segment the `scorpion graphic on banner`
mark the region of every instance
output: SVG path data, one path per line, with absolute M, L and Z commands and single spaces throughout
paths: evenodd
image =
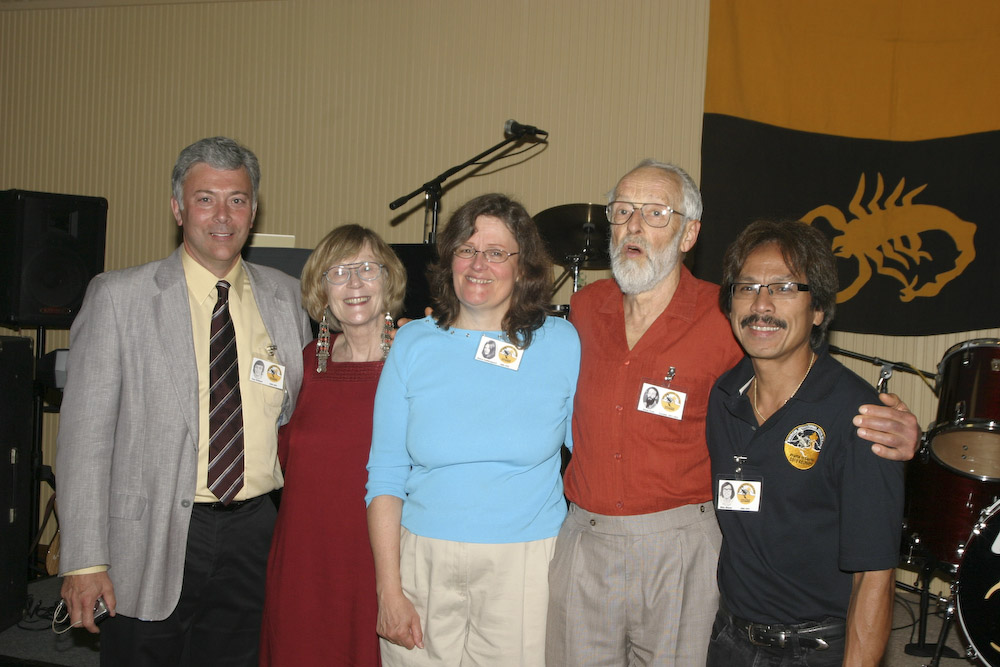
M 847 209 L 855 216 L 851 221 L 834 205 L 821 205 L 801 218 L 812 225 L 817 219 L 826 219 L 835 231 L 842 232 L 830 242 L 835 256 L 858 261 L 858 275 L 853 282 L 838 293 L 837 302 L 842 303 L 852 299 L 872 277 L 872 266 L 880 274 L 892 277 L 901 283 L 900 300 L 907 303 L 917 297 L 935 297 L 948 282 L 961 274 L 975 258 L 974 236 L 978 225 L 961 219 L 953 213 L 939 206 L 912 203 L 914 198 L 926 188 L 926 183 L 903 195 L 905 179 L 901 179 L 891 194 L 880 204 L 884 189 L 883 178 L 879 172 L 875 193 L 866 205 L 861 203 L 865 188 L 865 175 L 861 175 L 857 189 Z M 954 267 L 936 274 L 933 279 L 918 286 L 919 278 L 916 274 L 910 276 L 898 267 L 914 268 L 924 260 L 933 260 L 932 255 L 922 247 L 921 232 L 940 231 L 950 235 L 957 250 Z

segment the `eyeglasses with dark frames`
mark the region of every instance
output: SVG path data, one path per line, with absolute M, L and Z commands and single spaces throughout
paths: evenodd
M 749 300 L 757 298 L 761 289 L 766 288 L 770 297 L 776 299 L 788 299 L 795 298 L 798 293 L 809 291 L 809 284 L 793 282 L 778 282 L 766 284 L 743 282 L 738 282 L 730 284 L 730 292 L 734 300 Z

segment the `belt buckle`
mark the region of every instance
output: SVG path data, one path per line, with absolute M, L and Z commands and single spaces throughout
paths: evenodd
M 761 636 L 770 632 L 770 625 L 756 624 L 750 623 L 747 627 L 749 641 L 753 646 L 770 647 L 776 646 L 780 648 L 785 648 L 788 635 L 785 631 L 779 631 L 774 636 L 766 638 Z

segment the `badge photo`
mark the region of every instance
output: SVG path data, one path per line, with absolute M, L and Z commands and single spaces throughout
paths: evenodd
M 481 362 L 517 371 L 523 357 L 523 350 L 508 342 L 483 334 L 477 347 L 475 359 Z
M 285 370 L 284 366 L 273 361 L 266 360 L 258 357 L 253 357 L 251 367 L 249 381 L 278 389 L 283 389 L 283 385 Z
M 716 506 L 718 510 L 726 511 L 755 512 L 759 511 L 762 488 L 762 479 L 738 479 L 717 477 Z
M 643 382 L 637 405 L 638 411 L 678 420 L 682 420 L 686 394 L 669 387 L 664 387 L 648 382 Z

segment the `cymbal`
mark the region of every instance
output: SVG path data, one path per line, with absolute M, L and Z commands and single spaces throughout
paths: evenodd
M 604 206 L 596 204 L 567 204 L 549 208 L 534 216 L 534 220 L 554 262 L 559 265 L 569 267 L 579 264 L 581 269 L 607 269 L 611 266 L 608 251 L 608 242 L 610 225 L 607 220 Z

